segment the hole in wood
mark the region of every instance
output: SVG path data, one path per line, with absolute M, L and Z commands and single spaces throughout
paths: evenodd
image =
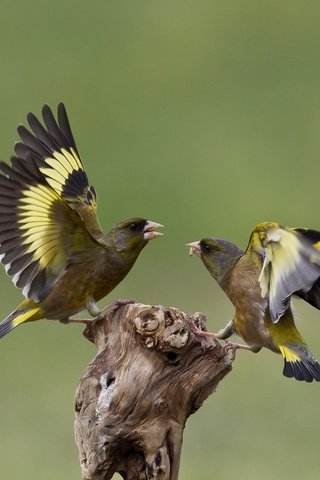
M 179 357 L 177 353 L 170 351 L 172 352 L 167 352 L 166 355 L 168 362 L 173 364 L 177 364 L 179 361 Z
M 109 388 L 115 381 L 115 377 L 113 376 L 108 376 L 106 382 L 106 387 Z

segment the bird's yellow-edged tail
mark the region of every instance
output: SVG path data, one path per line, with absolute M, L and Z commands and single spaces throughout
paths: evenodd
M 310 352 L 305 345 L 280 345 L 279 348 L 282 355 L 284 359 L 284 364 L 283 375 L 290 378 L 294 378 L 299 381 L 311 382 L 314 380 L 320 382 L 320 365 Z
M 21 305 L 3 320 L 0 324 L 0 339 L 16 327 L 22 323 L 39 318 L 38 315 L 40 311 L 39 307 L 28 308 L 28 307 L 25 308 Z

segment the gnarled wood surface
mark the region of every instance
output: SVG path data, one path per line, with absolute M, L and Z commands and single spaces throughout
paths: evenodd
M 85 336 L 96 344 L 98 353 L 81 377 L 75 396 L 75 436 L 79 451 L 83 478 L 87 480 L 109 480 L 118 471 L 125 480 L 176 480 L 178 476 L 183 431 L 187 417 L 199 408 L 204 400 L 214 391 L 219 382 L 231 369 L 231 361 L 217 341 L 209 337 L 202 341 L 193 333 L 190 322 L 195 321 L 205 328 L 205 318 L 202 314 L 188 315 L 177 309 L 133 303 L 118 307 L 112 306 L 106 307 L 98 319 L 85 330 Z

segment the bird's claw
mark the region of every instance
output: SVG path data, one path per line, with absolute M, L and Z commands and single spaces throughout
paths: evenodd
M 189 317 L 189 324 L 191 332 L 196 336 L 194 337 L 199 338 L 202 351 L 206 351 L 208 347 L 206 340 L 207 337 L 215 338 L 215 334 L 207 331 L 203 329 L 202 317 L 200 316 L 196 316 L 196 315 L 192 317 Z
M 251 348 L 249 345 L 236 343 L 226 340 L 223 349 L 226 353 L 231 350 L 232 352 L 230 357 L 232 362 L 235 360 L 236 356 L 236 352 L 238 349 L 251 350 Z
M 131 299 L 116 299 L 110 306 L 110 313 L 115 313 L 117 309 L 123 306 L 130 304 L 134 304 L 135 302 L 135 300 Z

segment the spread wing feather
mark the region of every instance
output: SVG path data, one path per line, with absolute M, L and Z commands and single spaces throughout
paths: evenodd
M 307 291 L 301 290 L 295 292 L 295 295 L 301 298 L 306 301 L 314 307 L 320 310 L 320 278 L 318 278 L 313 285 L 311 289 Z M 314 247 L 320 251 L 320 232 L 310 229 L 301 228 L 297 228 L 293 230 L 295 230 L 312 242 Z
M 71 209 L 47 183 L 43 175 L 32 175 L 32 167 L 29 173 L 25 168 L 26 161 L 15 157 L 11 167 L 0 162 L 0 209 L 2 213 L 0 217 L 0 258 L 5 267 L 7 274 L 11 276 L 13 281 L 17 287 L 23 288 L 23 294 L 28 298 L 37 302 L 42 301 L 49 293 L 59 277 L 64 271 L 73 254 L 77 249 L 91 246 L 96 243 L 88 233 L 82 220 L 75 211 Z M 81 239 L 81 245 L 74 244 L 75 235 Z M 7 190 L 11 193 L 11 197 L 7 197 Z
M 320 250 L 314 246 L 314 242 L 298 229 L 292 229 L 275 224 L 266 223 L 258 225 L 253 233 L 258 233 L 262 255 L 264 259 L 259 279 L 262 297 L 268 299 L 270 315 L 273 322 L 277 322 L 284 313 L 289 304 L 291 296 L 295 294 L 307 300 L 309 292 L 313 289 L 317 292 L 320 275 Z
M 27 298 L 36 302 L 42 302 L 50 292 L 58 279 L 64 272 L 74 255 L 99 247 L 102 234 L 96 215 L 96 195 L 93 187 L 89 186 L 88 180 L 73 137 L 64 106 L 60 104 L 58 108 L 58 124 L 48 106 L 43 107 L 44 127 L 32 113 L 27 116 L 32 133 L 22 126 L 17 127 L 22 141 L 16 144 L 15 151 L 17 155 L 11 159 L 11 166 L 0 161 L 0 259 L 16 286 L 23 289 L 23 293 Z
M 18 156 L 28 161 L 32 157 L 35 161 L 40 173 L 43 174 L 48 184 L 84 221 L 87 229 L 96 240 L 103 243 L 103 234 L 96 214 L 97 204 L 97 195 L 94 187 L 90 186 L 85 169 L 74 140 L 64 104 L 60 103 L 58 107 L 58 124 L 50 108 L 46 104 L 42 110 L 44 127 L 32 112 L 26 117 L 33 133 L 21 125 L 17 128 L 22 141 L 15 144 L 15 151 Z

